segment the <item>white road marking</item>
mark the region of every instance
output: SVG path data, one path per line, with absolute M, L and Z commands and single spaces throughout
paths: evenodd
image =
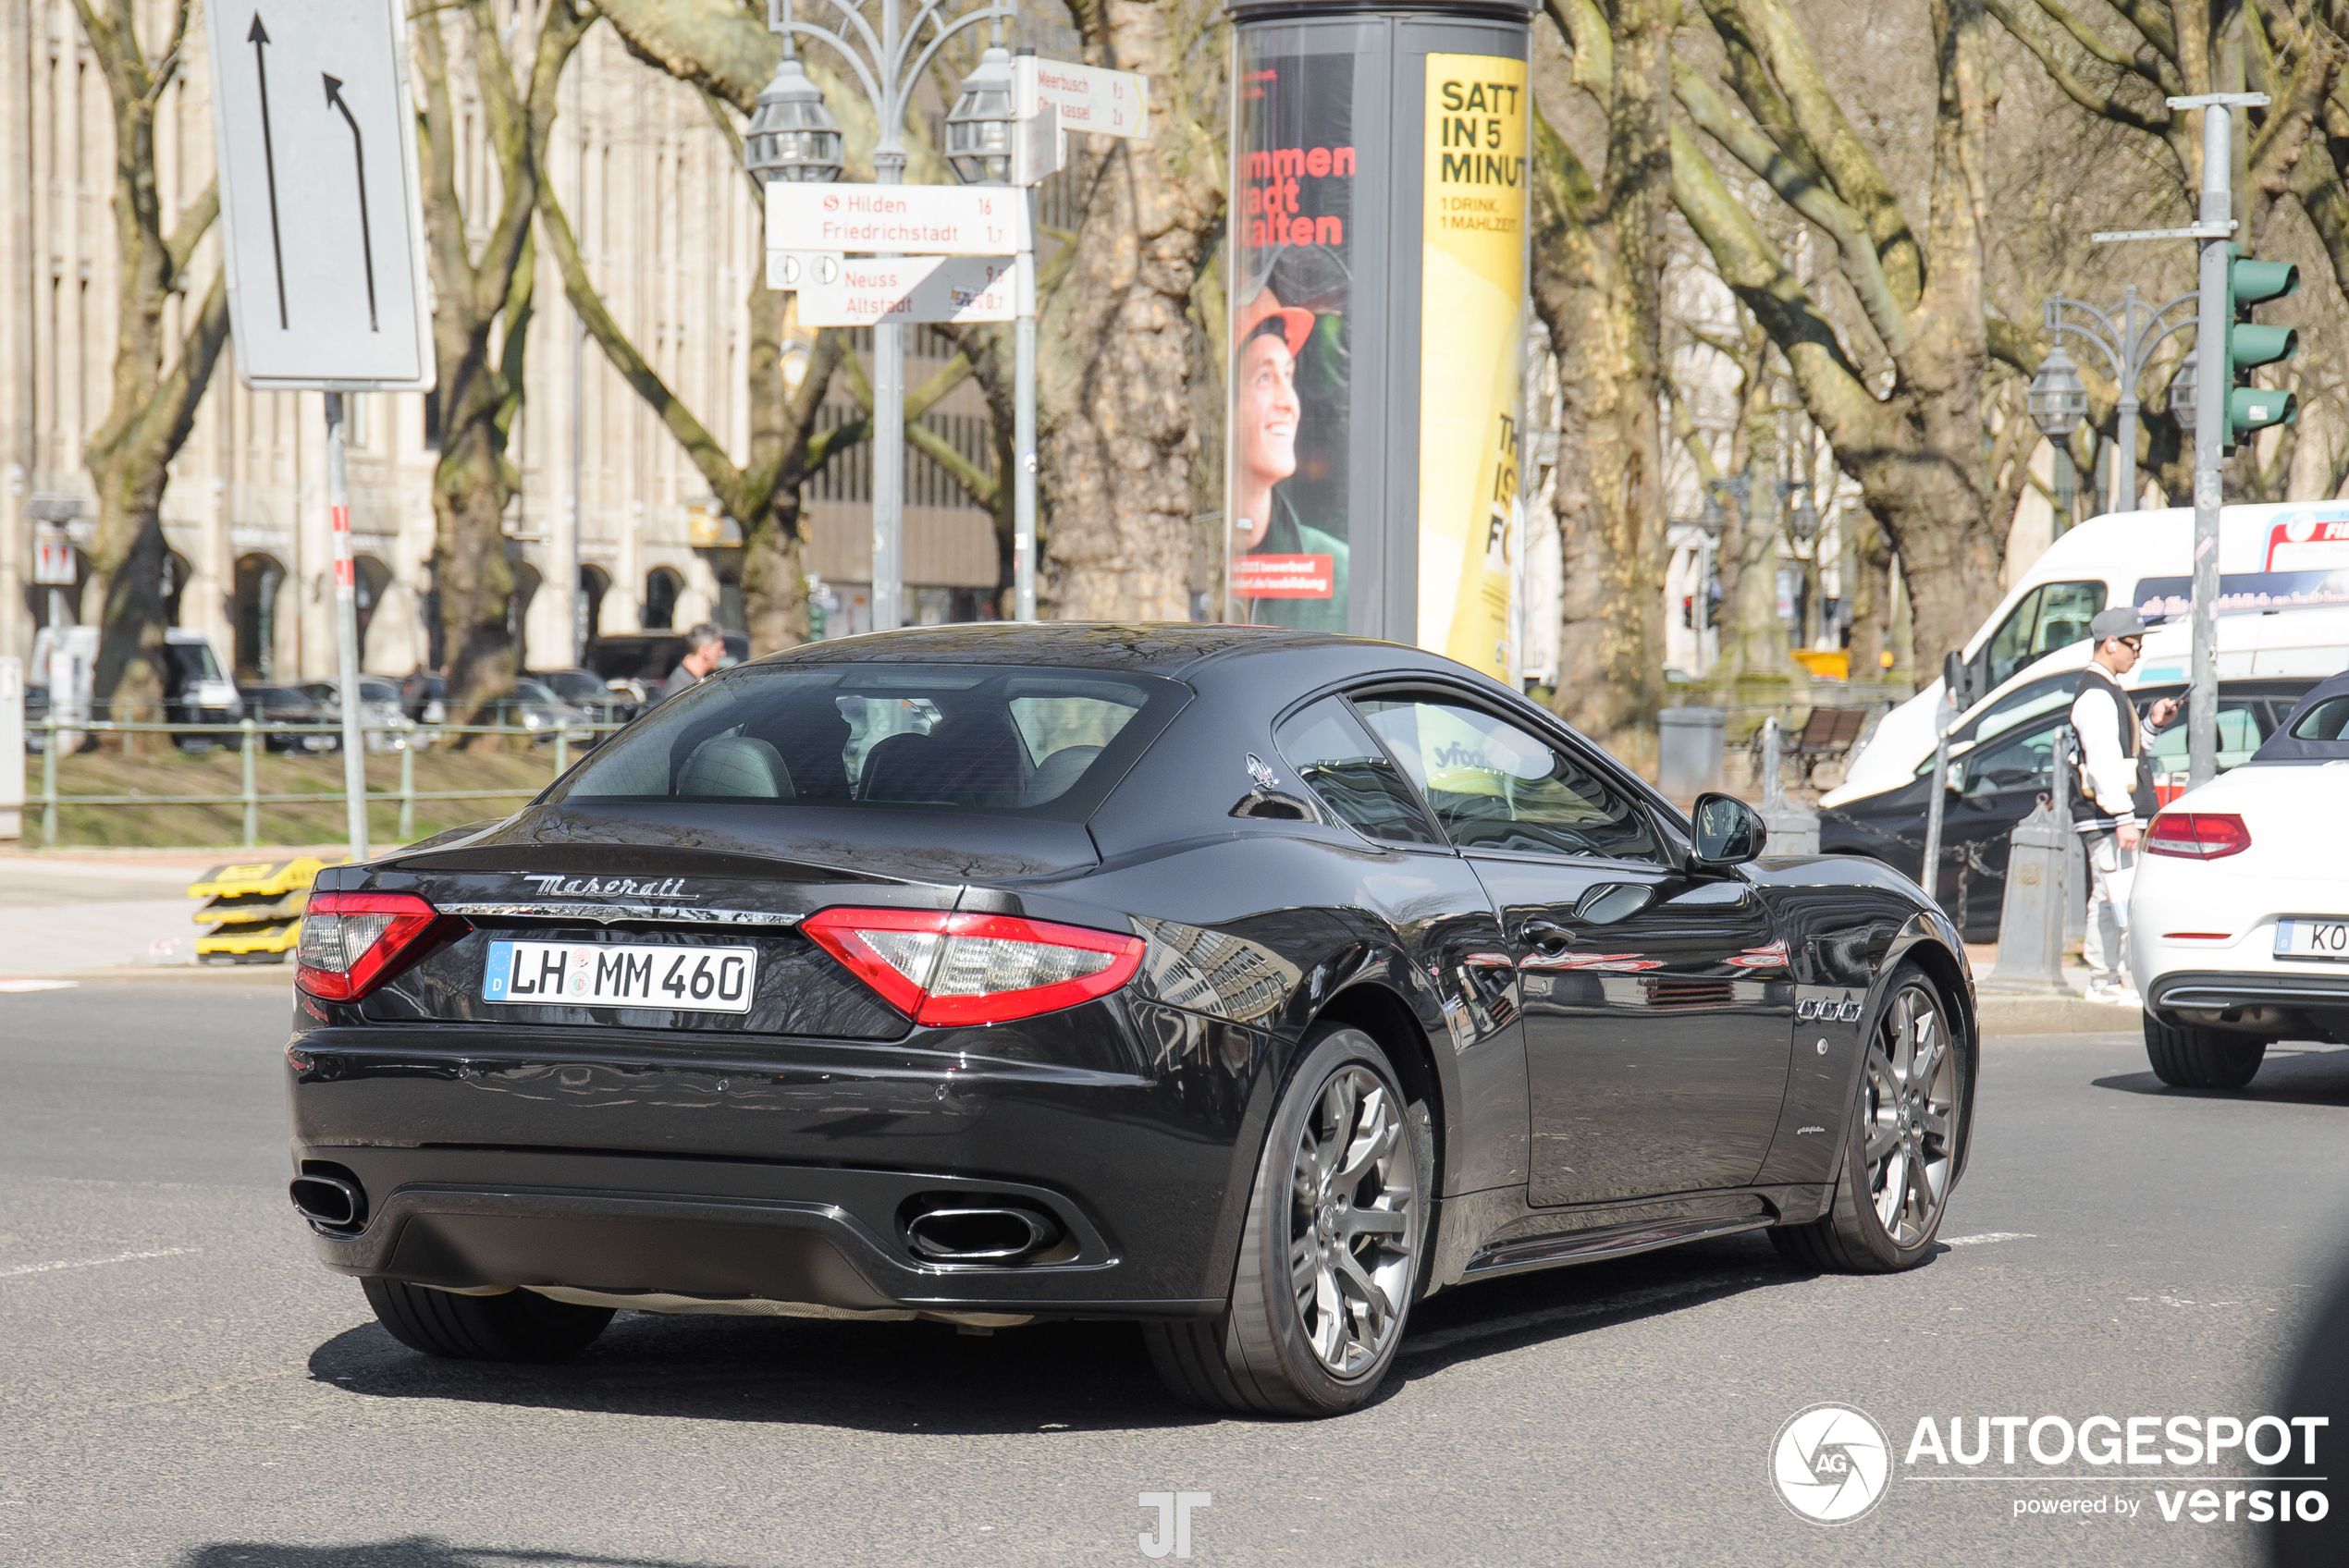
M 198 1248 L 174 1248 L 153 1251 L 129 1252 L 106 1257 L 47 1262 L 0 1268 L 0 1279 L 103 1266 L 130 1261 L 191 1255 L 203 1252 Z
M 2023 1239 L 2037 1239 L 2035 1233 L 1998 1232 L 1995 1231 L 1959 1237 L 1946 1237 L 1940 1238 L 1944 1244 L 1954 1247 L 1992 1243 Z
M 35 992 L 77 987 L 80 983 L 73 980 L 53 979 L 21 978 L 18 979 L 0 979 L 0 993 Z

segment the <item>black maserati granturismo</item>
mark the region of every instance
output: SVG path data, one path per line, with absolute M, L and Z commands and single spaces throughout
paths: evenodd
M 490 1360 L 555 1360 L 588 1344 L 619 1309 L 935 1320 L 990 1329 L 1067 1317 L 1134 1319 L 1172 1390 L 1207 1407 L 1310 1416 L 1359 1406 L 1382 1382 L 1419 1297 L 1477 1280 L 1759 1228 L 1806 1267 L 1877 1273 L 1923 1262 L 1965 1160 L 1978 1055 L 1972 979 L 1957 931 L 1913 884 L 1873 862 L 1765 857 L 1762 821 L 1730 796 L 1702 796 L 1690 815 L 1508 687 L 1409 647 L 1265 628 L 1059 624 L 916 630 L 816 643 L 725 670 L 638 719 L 515 815 L 319 876 L 301 931 L 289 1068 L 295 1202 L 327 1268 L 358 1278 L 385 1328 L 419 1352 Z

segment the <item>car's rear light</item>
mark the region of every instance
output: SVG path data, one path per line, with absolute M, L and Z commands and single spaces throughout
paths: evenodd
M 995 914 L 835 907 L 804 920 L 800 929 L 916 1023 L 928 1026 L 996 1023 L 1052 1011 L 1110 994 L 1124 986 L 1137 971 L 1146 945 L 1138 937 Z
M 2161 855 L 2208 860 L 2239 853 L 2250 847 L 2251 836 L 2240 815 L 2205 812 L 2164 812 L 2155 817 L 2145 841 L 2148 852 Z
M 376 892 L 317 892 L 311 894 L 301 920 L 296 981 L 301 988 L 326 1000 L 359 1000 L 388 978 L 401 956 L 422 940 L 441 917 L 425 900 L 413 894 Z

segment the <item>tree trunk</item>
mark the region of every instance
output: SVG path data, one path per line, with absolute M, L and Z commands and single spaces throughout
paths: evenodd
M 177 0 L 167 7 L 168 37 L 152 60 L 141 44 L 132 0 L 76 0 L 81 32 L 107 86 L 114 140 L 113 213 L 120 273 L 109 407 L 82 454 L 100 504 L 86 603 L 102 629 L 94 691 L 108 717 L 131 720 L 159 718 L 166 676 L 161 652 L 166 612 L 161 587 L 166 545 L 159 516 L 169 465 L 185 441 L 228 332 L 225 276 L 219 274 L 196 307 L 168 366 L 165 317 L 171 300 L 188 285 L 187 271 L 195 248 L 217 216 L 216 186 L 206 186 L 166 225 L 155 159 L 156 110 L 178 67 L 191 13 L 190 0 Z
M 1605 174 L 1581 214 L 1573 214 L 1576 183 L 1556 160 L 1565 144 L 1545 122 L 1536 126 L 1538 153 L 1549 166 L 1535 185 L 1540 241 L 1534 247 L 1534 301 L 1559 361 L 1560 447 L 1554 496 L 1563 555 L 1557 709 L 1569 722 L 1634 762 L 1653 755 L 1654 714 L 1661 702 L 1665 640 L 1662 581 L 1666 554 L 1660 404 L 1660 297 L 1670 179 L 1670 5 L 1625 0 L 1615 8 Z
M 1192 327 L 1187 306 L 1224 212 L 1224 151 L 1213 117 L 1196 105 L 1219 104 L 1226 50 L 1210 39 L 1215 13 L 1197 0 L 1070 0 L 1088 62 L 1147 75 L 1152 120 L 1149 141 L 1097 140 L 1079 165 L 1088 195 L 1066 285 L 1055 292 L 1039 326 L 1039 447 L 1041 498 L 1051 522 L 1040 556 L 1039 595 L 1063 618 L 1110 620 L 1188 619 L 1194 463 L 1199 452 L 1189 407 Z

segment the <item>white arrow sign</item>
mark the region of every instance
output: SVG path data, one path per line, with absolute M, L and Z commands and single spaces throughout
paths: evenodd
M 809 280 L 799 286 L 798 320 L 805 327 L 865 326 L 887 320 L 904 324 L 965 323 L 1015 320 L 1027 276 L 1013 257 L 920 257 L 883 260 L 854 258 L 842 261 L 830 285 Z
M 424 251 L 404 6 L 390 0 L 215 0 L 205 11 L 232 329 L 239 370 L 250 386 L 263 389 L 427 390 L 436 381 L 424 279 Z
M 1140 74 L 1023 55 L 1015 57 L 1015 116 L 1031 119 L 1047 104 L 1057 109 L 1061 131 L 1081 131 L 1138 140 L 1147 136 L 1147 79 Z
M 927 255 L 1002 256 L 1028 247 L 1026 194 L 1004 187 L 910 186 L 796 183 L 778 180 L 767 188 L 767 236 L 769 251 L 883 252 Z

